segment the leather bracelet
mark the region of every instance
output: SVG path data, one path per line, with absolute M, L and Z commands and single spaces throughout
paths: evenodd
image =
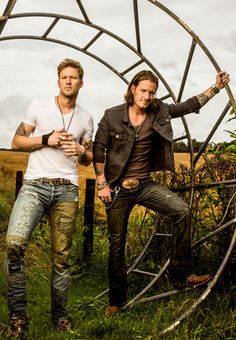
M 42 145 L 48 145 L 48 140 L 50 136 L 54 131 L 53 129 L 53 131 L 47 134 L 43 135 L 42 136 Z
M 107 186 L 110 185 L 105 181 L 103 182 L 97 183 L 97 190 L 99 191 L 103 189 Z
M 220 90 L 216 85 L 212 85 L 210 89 L 211 89 L 214 94 L 218 94 L 220 91 Z

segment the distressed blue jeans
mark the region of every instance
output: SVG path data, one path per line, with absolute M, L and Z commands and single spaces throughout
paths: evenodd
M 190 226 L 190 210 L 187 204 L 177 195 L 168 189 L 154 182 L 151 179 L 135 188 L 131 190 L 121 187 L 116 199 L 110 207 L 106 209 L 109 234 L 109 254 L 108 265 L 109 287 L 109 304 L 119 306 L 125 305 L 127 298 L 127 272 L 125 254 L 125 249 L 128 220 L 130 213 L 135 204 L 141 205 L 169 217 L 173 222 L 172 240 L 171 249 L 171 274 L 173 279 L 183 280 L 190 268 L 190 251 L 191 247 Z
M 23 185 L 16 200 L 11 213 L 6 239 L 5 271 L 7 286 L 7 295 L 10 318 L 22 319 L 27 318 L 27 314 L 26 307 L 27 303 L 26 292 L 26 274 L 24 256 L 26 248 L 33 230 L 44 215 L 48 214 L 51 229 L 52 251 L 52 267 L 51 286 L 52 308 L 52 319 L 66 318 L 67 312 L 66 308 L 68 296 L 70 270 L 69 257 L 76 223 L 76 219 L 78 208 L 78 187 L 72 184 L 60 185 L 52 185 L 42 182 L 41 178 L 34 180 L 26 180 Z

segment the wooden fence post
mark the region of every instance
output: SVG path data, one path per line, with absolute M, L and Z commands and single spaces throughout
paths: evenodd
M 15 194 L 15 200 L 17 197 L 23 182 L 23 171 L 17 171 L 16 174 L 16 179 Z
M 95 179 L 86 179 L 85 203 L 84 212 L 84 229 L 83 234 L 84 238 L 83 247 L 83 259 L 84 261 L 88 261 L 93 251 L 93 238 L 94 216 L 94 208 L 95 186 Z

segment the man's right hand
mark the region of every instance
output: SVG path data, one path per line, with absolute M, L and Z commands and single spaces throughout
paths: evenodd
M 64 129 L 60 129 L 58 130 L 54 130 L 52 134 L 50 136 L 48 140 L 48 145 L 52 147 L 60 147 L 63 143 L 65 144 L 67 142 L 72 140 L 73 138 L 73 134 L 65 132 L 64 133 Z
M 102 189 L 98 191 L 98 196 L 104 204 L 108 204 L 112 202 L 112 194 L 113 190 L 108 186 L 110 185 L 108 185 Z

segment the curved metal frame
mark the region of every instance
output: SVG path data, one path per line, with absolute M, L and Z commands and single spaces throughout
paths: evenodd
M 199 45 L 217 71 L 221 71 L 219 66 L 208 49 L 195 33 L 182 20 L 166 7 L 158 1 L 146 0 L 163 11 L 179 24 L 192 38 L 192 42 L 188 56 L 179 92 L 176 98 L 168 83 L 162 75 L 150 61 L 142 54 L 139 23 L 138 0 L 133 0 L 133 6 L 135 27 L 136 39 L 136 46 L 133 46 L 120 37 L 108 30 L 91 22 L 81 0 L 76 0 L 83 16 L 84 20 L 69 16 L 53 13 L 32 12 L 26 13 L 11 14 L 15 5 L 18 0 L 9 0 L 5 10 L 0 20 L 0 41 L 22 39 L 39 40 L 60 44 L 74 49 L 91 57 L 104 65 L 124 81 L 128 83 L 125 74 L 126 74 L 141 64 L 145 62 L 159 78 L 168 92 L 162 99 L 171 97 L 174 102 L 181 101 L 196 45 Z M 107 35 L 125 46 L 139 58 L 137 62 L 121 72 L 120 72 L 113 66 L 89 51 L 89 49 L 103 34 Z M 71 44 L 63 40 L 55 39 L 48 37 L 50 33 L 56 26 L 60 20 L 72 21 L 79 24 L 95 29 L 99 32 L 83 47 Z M 7 21 L 19 18 L 25 18 L 27 17 L 42 17 L 53 18 L 52 22 L 41 36 L 25 35 L 1 36 Z M 231 106 L 232 106 L 236 114 L 236 106 L 235 101 L 230 88 L 227 84 L 226 89 L 229 99 L 229 101 L 213 128 L 199 152 L 194 156 L 192 144 L 192 140 L 185 117 L 181 118 L 186 134 L 186 135 L 173 141 L 187 139 L 190 150 L 191 180 L 190 197 L 189 206 L 192 206 L 194 191 L 194 184 L 195 166 L 198 160 L 205 149 L 212 136 L 224 118 Z
M 186 311 L 175 321 L 168 327 L 159 334 L 159 336 L 162 336 L 175 328 L 199 306 L 206 298 L 209 295 L 213 288 L 215 286 L 225 267 L 233 250 L 236 243 L 236 227 L 230 243 L 230 244 L 221 264 L 219 267 L 212 280 L 209 284 L 205 290 L 192 306 Z M 214 236 L 223 230 L 236 223 L 236 218 L 235 218 L 230 221 L 213 232 L 208 235 L 203 239 L 199 241 L 198 245 L 205 242 L 205 240 Z M 193 248 L 195 245 L 194 243 Z
M 160 99 L 164 100 L 171 97 L 174 102 L 180 102 L 182 97 L 196 46 L 199 45 L 216 70 L 221 71 L 219 66 L 205 45 L 193 31 L 178 17 L 171 11 L 158 1 L 146 0 L 164 12 L 179 24 L 192 38 L 192 42 L 186 62 L 186 64 L 177 98 L 175 96 L 167 81 L 151 62 L 142 53 L 142 47 L 139 26 L 138 0 L 133 0 L 133 8 L 136 38 L 136 47 L 130 44 L 120 37 L 108 30 L 91 22 L 81 0 L 76 0 L 79 8 L 84 18 L 84 20 L 69 16 L 52 13 L 32 13 L 34 12 L 13 14 L 12 12 L 17 0 L 8 0 L 7 5 L 0 19 L 0 41 L 22 39 L 27 39 L 45 41 L 62 45 L 69 47 L 83 53 L 101 63 L 123 80 L 126 84 L 128 82 L 124 75 L 143 63 L 149 66 L 152 71 L 157 75 L 167 91 L 167 95 Z M 114 66 L 89 51 L 89 48 L 104 34 L 119 42 L 130 50 L 138 57 L 138 61 L 121 72 Z M 71 21 L 95 29 L 98 33 L 83 47 L 72 44 L 62 40 L 50 38 L 49 35 L 60 20 Z M 185 136 L 178 138 L 174 141 L 185 139 L 187 138 L 190 150 L 191 178 L 190 186 L 186 189 L 190 191 L 190 199 L 189 206 L 192 207 L 193 197 L 195 189 L 195 165 L 206 148 L 208 143 L 216 130 L 231 107 L 236 114 L 236 104 L 230 88 L 227 84 L 226 89 L 229 100 L 214 126 L 210 132 L 205 142 L 197 154 L 194 156 L 190 133 L 185 118 L 181 118 L 186 134 Z M 4 28 L 7 24 L 8 20 L 13 20 L 19 18 L 26 18 L 29 17 L 42 17 L 53 18 L 52 22 L 41 36 L 29 35 L 20 35 L 4 36 L 2 35 Z M 176 322 L 165 330 L 162 334 L 176 327 L 185 316 L 189 315 L 208 294 L 222 272 L 235 242 L 236 234 L 236 230 L 235 232 L 228 251 L 222 264 L 209 287 L 189 311 L 185 312 Z M 133 264 L 128 270 L 128 274 L 132 272 L 139 272 L 135 268 L 143 256 L 155 234 L 155 229 L 149 239 L 143 251 Z M 141 293 L 127 304 L 126 307 L 135 304 L 140 297 L 150 288 L 149 284 Z M 168 267 L 169 259 L 159 273 L 155 276 L 151 285 L 152 286 Z M 174 293 L 168 292 L 158 296 L 164 297 Z M 225 225 L 215 231 L 217 233 L 225 228 Z M 108 292 L 106 291 L 98 295 L 97 298 Z M 198 246 L 202 241 L 200 239 Z M 208 236 L 213 237 L 214 235 Z
M 233 250 L 236 243 L 236 229 L 235 229 L 229 246 L 227 251 L 221 263 L 211 282 L 207 285 L 206 289 L 202 292 L 200 296 L 191 307 L 187 310 L 168 327 L 158 334 L 159 337 L 161 337 L 175 328 L 187 317 L 196 310 L 197 307 L 205 300 L 212 290 L 218 281 L 223 272 Z M 153 296 L 141 299 L 140 298 L 148 289 L 152 287 L 161 276 L 164 272 L 168 266 L 170 261 L 169 258 L 159 272 L 146 288 L 126 304 L 124 308 L 130 307 L 138 304 L 151 302 L 175 295 L 180 293 L 184 291 L 185 292 L 192 290 L 196 288 L 187 288 L 182 291 L 174 290 L 166 292 Z M 208 240 L 212 238 L 230 227 L 236 223 L 236 217 L 230 221 L 219 227 L 192 245 L 192 249 L 196 248 Z

